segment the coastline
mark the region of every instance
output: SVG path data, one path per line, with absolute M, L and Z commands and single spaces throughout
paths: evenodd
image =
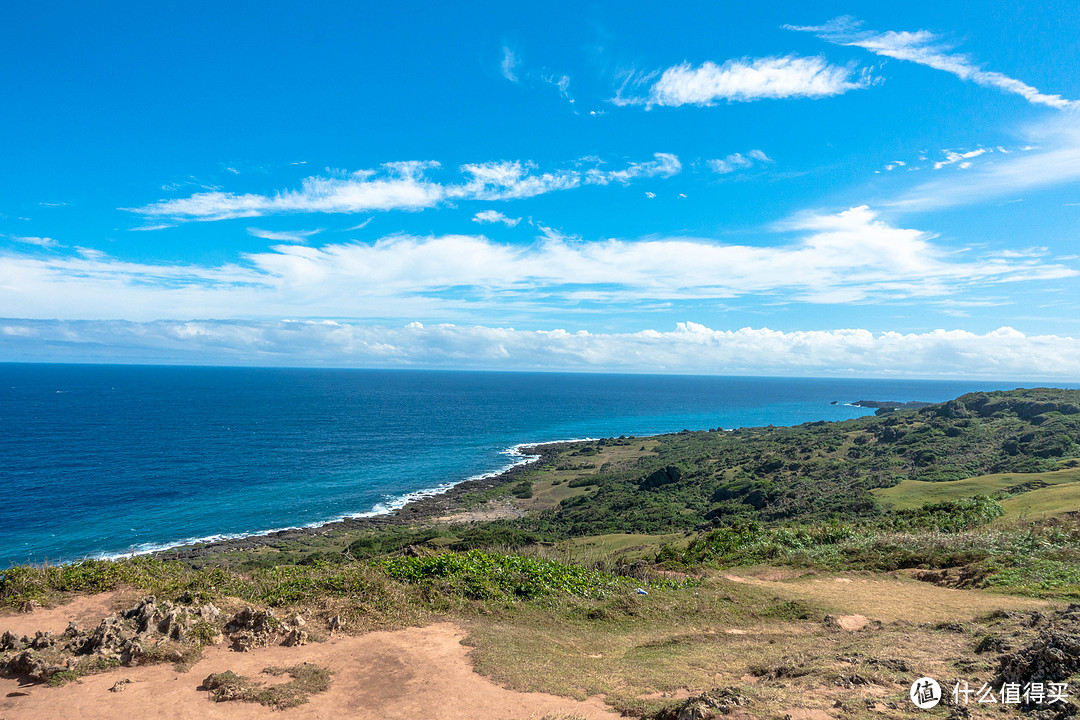
M 308 526 L 275 530 L 238 537 L 182 544 L 135 554 L 192 563 L 206 557 L 227 552 L 249 551 L 268 546 L 316 537 L 329 537 L 353 531 L 398 526 L 406 526 L 440 517 L 459 509 L 465 496 L 511 483 L 527 470 L 551 460 L 567 446 L 587 441 L 592 438 L 579 438 L 568 440 L 521 444 L 510 447 L 512 453 L 522 458 L 500 471 L 495 471 L 454 483 L 412 492 L 402 496 L 400 505 L 392 501 L 385 512 L 372 511 Z M 105 558 L 114 559 L 131 556 L 126 553 Z

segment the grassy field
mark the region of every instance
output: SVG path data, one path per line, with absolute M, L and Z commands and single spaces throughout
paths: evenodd
M 1080 512 L 1080 481 L 1038 489 L 1015 496 L 1002 499 L 1000 503 L 1005 512 L 1005 518 L 1028 518 L 1047 517 Z
M 1049 472 L 1031 473 L 1004 473 L 985 475 L 946 482 L 929 482 L 907 479 L 892 487 L 876 489 L 872 491 L 881 503 L 892 509 L 913 509 L 927 503 L 958 500 L 979 495 L 992 496 L 1012 490 L 1018 494 L 1009 499 L 1009 514 L 1014 516 L 1026 508 L 1030 496 L 1032 508 L 1042 505 L 1049 507 L 1044 500 L 1037 499 L 1032 494 L 1047 486 L 1073 485 L 1074 491 L 1080 488 L 1080 468 L 1073 467 Z M 1080 510 L 1080 504 L 1074 504 L 1071 510 Z M 1069 493 L 1064 493 L 1062 497 L 1070 497 Z M 1042 513 L 1051 510 L 1037 510 Z

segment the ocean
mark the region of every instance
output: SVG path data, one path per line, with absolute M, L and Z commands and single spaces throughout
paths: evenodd
M 0 480 L 7 496 L 0 506 L 0 568 L 26 563 L 51 563 L 145 552 L 187 542 L 248 535 L 282 528 L 317 525 L 345 517 L 388 512 L 412 497 L 505 468 L 520 459 L 514 448 L 522 443 L 629 435 L 641 436 L 689 429 L 728 428 L 851 418 L 873 412 L 844 404 L 860 400 L 943 401 L 968 391 L 1016 388 L 1016 383 L 471 372 L 15 364 L 0 364 Z

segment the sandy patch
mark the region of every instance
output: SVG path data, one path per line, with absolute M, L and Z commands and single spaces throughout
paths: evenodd
M 782 711 L 782 714 L 791 718 L 791 720 L 833 720 L 833 715 L 821 709 L 799 708 L 789 708 Z
M 864 627 L 869 623 L 869 619 L 865 616 L 857 614 L 851 615 L 841 615 L 833 618 L 837 626 L 846 631 L 855 631 Z
M 208 648 L 203 659 L 188 673 L 177 673 L 171 665 L 126 668 L 85 678 L 61 688 L 21 685 L 18 680 L 0 678 L 0 718 L 33 720 L 69 717 L 84 720 L 126 718 L 157 718 L 163 720 L 248 720 L 256 718 L 274 720 L 350 718 L 360 720 L 463 720 L 475 718 L 515 720 L 555 713 L 577 714 L 592 719 L 617 717 L 597 698 L 579 702 L 547 694 L 512 692 L 475 673 L 467 656 L 468 648 L 460 644 L 465 632 L 450 622 L 419 628 L 341 637 L 296 648 L 272 647 L 239 654 L 220 647 Z M 198 687 L 207 675 L 228 670 L 255 678 L 266 665 L 292 665 L 303 662 L 314 663 L 334 671 L 331 688 L 300 707 L 278 712 L 257 704 L 233 702 L 215 704 Z M 108 692 L 119 679 L 131 680 L 121 692 Z M 30 691 L 28 696 L 5 697 L 15 691 Z
M 789 568 L 775 568 L 763 567 L 749 570 L 746 574 L 753 579 L 768 581 L 780 581 L 800 578 L 808 574 L 807 571 Z
M 782 581 L 770 581 L 753 577 L 723 575 L 726 580 L 768 588 L 778 596 L 790 600 L 802 600 L 817 603 L 846 614 L 856 614 L 884 622 L 902 621 L 915 622 L 961 621 L 1001 609 L 1025 611 L 1049 607 L 1051 603 L 1041 600 L 974 590 L 946 588 L 894 575 L 878 575 L 863 577 L 806 577 Z
M 0 616 L 0 634 L 7 630 L 18 636 L 24 635 L 33 636 L 38 630 L 61 634 L 73 619 L 83 629 L 98 625 L 102 620 L 125 603 L 129 596 L 123 596 L 118 592 L 110 592 L 94 595 L 78 596 L 68 603 L 51 609 L 39 608 L 30 613 L 6 612 Z
M 525 515 L 525 511 L 509 500 L 497 501 L 492 500 L 472 510 L 464 510 L 444 516 L 434 518 L 434 522 L 445 524 L 454 524 L 480 522 L 488 522 L 501 519 L 521 517 Z
M 672 692 L 656 692 L 638 696 L 639 698 L 651 700 L 654 699 L 663 699 L 667 698 L 677 700 L 685 700 L 697 694 L 686 688 L 679 688 Z

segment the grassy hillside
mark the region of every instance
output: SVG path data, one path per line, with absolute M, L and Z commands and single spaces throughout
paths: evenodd
M 721 431 L 684 432 L 650 439 L 651 445 L 636 458 L 607 459 L 611 446 L 636 445 L 636 440 L 601 441 L 579 446 L 575 453 L 599 458 L 596 469 L 565 482 L 589 491 L 561 500 L 557 506 L 517 522 L 514 526 L 559 536 L 630 532 L 658 533 L 699 528 L 704 523 L 865 520 L 888 514 L 893 508 L 914 507 L 929 500 L 950 499 L 1009 489 L 1007 477 L 1022 473 L 1052 473 L 1080 454 L 1080 391 L 1041 388 L 1003 392 L 976 393 L 918 410 L 901 410 L 849 421 Z M 968 481 L 968 486 L 953 485 L 957 481 L 996 474 L 1001 480 Z
M 904 480 L 891 488 L 877 489 L 872 492 L 884 506 L 895 509 L 916 508 L 928 502 L 954 501 L 979 495 L 1008 497 L 1009 501 L 1026 499 L 1039 489 L 1061 485 L 1080 486 L 1080 466 L 1043 473 L 1003 473 L 986 475 L 944 483 L 934 483 L 916 480 Z M 1024 505 L 1021 501 L 1015 505 Z

